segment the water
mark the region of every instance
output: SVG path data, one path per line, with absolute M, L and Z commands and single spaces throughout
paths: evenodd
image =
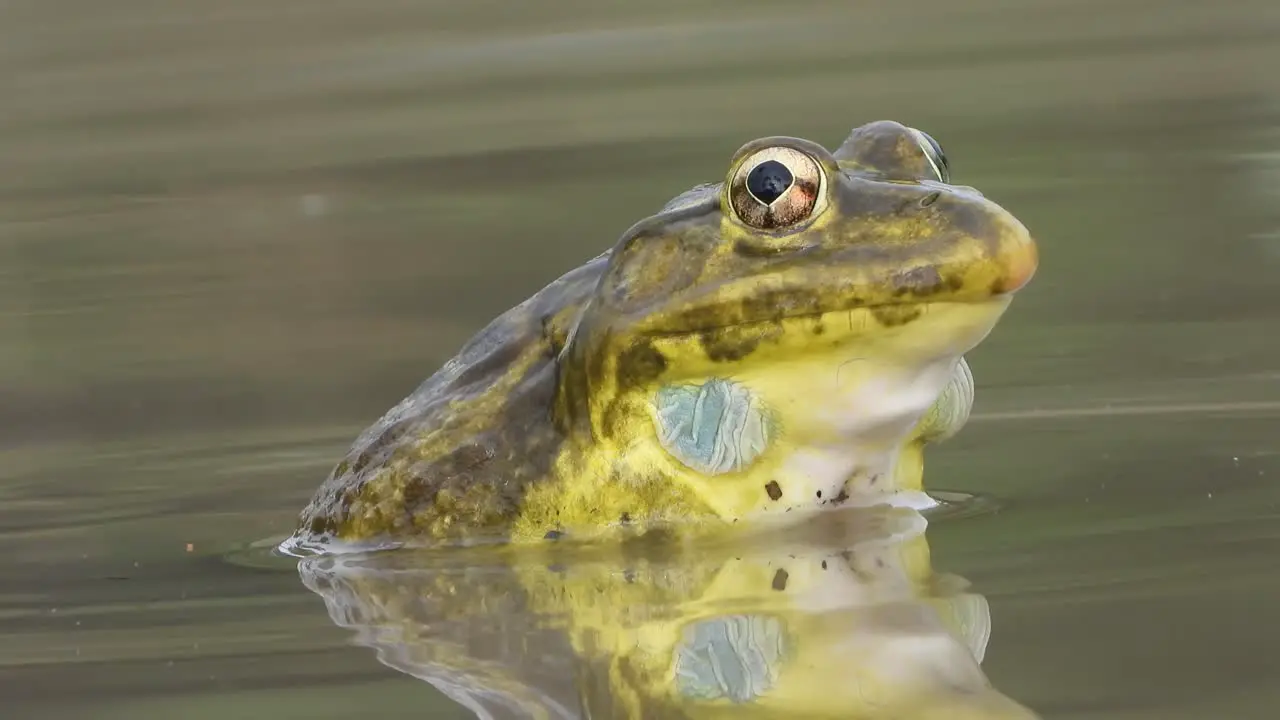
M 1275 278 L 1280 268 L 1280 82 L 1280 10 L 1271 2 L 1095 2 L 833 3 L 650 2 L 642 4 L 321 2 L 115 3 L 110 16 L 89 12 L 94 2 L 0 4 L 0 453 L 0 698 L 7 718 L 471 716 L 422 680 L 383 664 L 305 583 L 290 563 L 227 559 L 250 542 L 287 533 L 298 510 L 357 432 L 410 390 L 484 322 L 611 243 L 625 227 L 694 183 L 718 179 L 731 152 L 750 137 L 787 132 L 835 145 L 853 125 L 886 116 L 926 129 L 945 145 L 957 181 L 974 185 L 1022 218 L 1041 242 L 1041 270 L 988 341 L 970 356 L 978 387 L 974 422 L 929 456 L 928 484 L 997 498 L 998 511 L 934 522 L 927 534 L 931 572 L 968 581 L 929 592 L 984 597 L 991 625 L 980 671 L 998 692 L 1048 718 L 1266 718 L 1280 702 L 1275 557 L 1280 548 L 1280 313 Z M 376 562 L 346 608 L 391 594 Z M 422 632 L 422 616 L 404 607 L 372 618 Z M 905 593 L 899 606 L 919 609 L 922 596 Z

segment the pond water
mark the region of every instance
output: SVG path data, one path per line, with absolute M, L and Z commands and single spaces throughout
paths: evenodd
M 1280 74 L 1280 6 L 1270 0 L 1087 2 L 826 2 L 466 3 L 329 0 L 119 1 L 103 16 L 86 0 L 0 2 L 0 542 L 0 705 L 4 718 L 469 717 L 510 700 L 610 718 L 654 689 L 654 658 L 680 657 L 678 681 L 690 696 L 789 698 L 760 712 L 849 712 L 856 702 L 918 702 L 911 717 L 1270 718 L 1280 701 L 1280 284 Z M 924 522 L 910 512 L 855 519 L 856 534 L 627 561 L 588 548 L 564 558 L 463 554 L 296 563 L 245 548 L 290 532 L 298 511 L 360 430 L 416 386 L 486 321 L 613 243 L 624 229 L 694 183 L 718 180 L 732 151 L 751 137 L 788 133 L 835 146 L 853 126 L 883 117 L 924 128 L 945 146 L 957 182 L 975 186 L 1021 218 L 1040 242 L 1041 270 L 987 341 L 969 356 L 978 389 L 972 424 L 930 453 L 926 485 L 990 500 L 976 513 Z M 779 657 L 808 664 L 799 680 Z

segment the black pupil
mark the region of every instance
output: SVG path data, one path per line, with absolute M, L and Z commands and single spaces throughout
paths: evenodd
M 747 179 L 747 187 L 750 193 L 764 204 L 771 204 L 790 188 L 794 179 L 792 174 L 785 165 L 775 160 L 768 160 L 761 163 L 751 170 Z

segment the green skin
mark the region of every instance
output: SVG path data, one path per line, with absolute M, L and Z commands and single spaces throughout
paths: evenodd
M 655 387 L 691 378 L 756 373 L 765 388 L 787 385 L 786 369 L 836 349 L 883 356 L 886 363 L 919 361 L 906 350 L 930 343 L 958 358 L 986 335 L 1014 293 L 1030 279 L 1037 262 L 1034 243 L 1018 220 L 973 189 L 947 184 L 945 157 L 920 134 L 898 123 L 882 121 L 857 128 L 834 154 L 809 141 L 771 137 L 747 143 L 734 157 L 726 183 L 694 187 L 630 229 L 612 249 L 563 276 L 483 329 L 448 363 L 359 437 L 303 511 L 290 547 L 333 549 L 335 542 L 463 541 L 555 537 L 565 528 L 686 517 L 734 519 L 793 488 L 768 480 L 779 465 L 763 461 L 739 473 L 712 479 L 672 460 L 659 449 L 649 408 Z M 817 207 L 766 227 L 755 227 L 738 212 L 743 186 L 736 171 L 779 146 L 808 155 L 822 176 Z M 918 413 L 912 442 L 949 435 L 956 427 L 938 427 L 941 397 L 930 413 Z M 956 339 L 938 339 L 948 309 L 962 308 Z M 727 477 L 742 487 L 728 504 L 716 503 Z M 562 522 L 560 507 L 575 508 L 574 523 Z M 851 317 L 865 313 L 865 327 L 854 328 Z M 794 417 L 792 427 L 814 422 L 810 417 Z

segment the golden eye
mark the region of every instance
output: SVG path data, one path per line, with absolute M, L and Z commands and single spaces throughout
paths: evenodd
M 729 195 L 731 206 L 739 220 L 754 228 L 764 230 L 777 230 L 801 223 L 813 216 L 825 189 L 825 178 L 818 162 L 804 152 L 788 147 L 772 147 L 757 151 L 740 164 L 731 181 Z
M 928 134 L 915 128 L 909 128 L 931 168 L 939 180 L 944 183 L 950 183 L 950 169 L 946 156 L 938 142 Z

